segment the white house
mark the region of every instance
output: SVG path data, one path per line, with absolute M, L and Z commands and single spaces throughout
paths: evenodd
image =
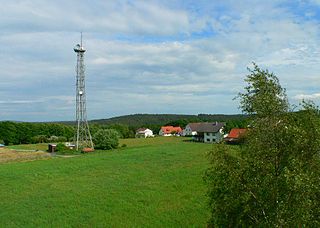
M 136 138 L 141 138 L 154 137 L 153 132 L 153 131 L 147 128 L 140 128 L 136 130 Z
M 193 140 L 201 142 L 209 143 L 213 143 L 213 142 L 217 143 L 222 141 L 223 139 L 223 133 L 224 135 L 223 129 L 225 124 L 223 123 L 216 122 L 210 123 L 203 122 L 201 123 L 190 123 L 186 126 L 185 135 L 192 135 L 193 139 Z

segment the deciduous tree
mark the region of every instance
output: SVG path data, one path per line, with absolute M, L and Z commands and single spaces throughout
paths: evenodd
M 96 132 L 93 137 L 93 141 L 96 149 L 100 149 L 107 150 L 117 148 L 119 143 L 119 135 L 117 131 L 113 129 L 101 129 Z
M 223 145 L 210 153 L 211 168 L 206 171 L 205 179 L 209 186 L 208 195 L 210 199 L 211 217 L 208 225 L 217 226 L 232 226 L 236 225 L 245 226 L 320 226 L 320 189 L 319 185 L 320 169 L 320 131 L 319 110 L 312 103 L 304 102 L 299 113 L 293 113 L 289 111 L 289 106 L 284 89 L 280 85 L 278 78 L 273 74 L 261 69 L 254 63 L 254 68 L 246 78 L 247 86 L 244 93 L 239 94 L 241 107 L 244 112 L 252 116 L 250 129 L 244 145 L 240 147 L 240 152 L 236 154 L 230 152 L 227 147 Z

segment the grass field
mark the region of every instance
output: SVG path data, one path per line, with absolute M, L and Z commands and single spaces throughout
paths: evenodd
M 70 158 L 56 158 L 23 163 L 19 162 L 0 164 L 0 188 L 1 192 L 0 197 L 1 206 L 0 213 L 0 227 L 63 227 L 67 226 L 80 227 L 104 227 L 108 226 L 127 227 L 141 226 L 154 227 L 178 227 L 191 226 L 204 227 L 208 217 L 208 211 L 206 207 L 206 187 L 203 182 L 202 178 L 204 170 L 208 167 L 206 152 L 211 149 L 212 145 L 198 143 L 184 142 L 182 138 L 161 137 L 152 139 L 133 139 L 121 140 L 120 145 L 124 144 L 128 146 L 117 150 L 98 152 Z

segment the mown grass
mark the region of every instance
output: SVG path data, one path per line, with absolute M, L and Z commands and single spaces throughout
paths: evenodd
M 156 227 L 180 227 L 191 226 L 204 227 L 208 217 L 208 212 L 205 193 L 206 189 L 202 177 L 205 170 L 209 165 L 205 153 L 211 149 L 212 145 L 197 143 L 183 142 L 183 138 L 167 138 L 161 137 L 152 139 L 121 140 L 121 144 L 127 144 L 126 148 L 116 150 L 99 152 L 71 158 L 59 158 L 35 161 L 27 163 L 0 164 L 0 188 L 1 192 L 0 197 L 1 206 L 0 213 L 0 227 L 63 227 L 67 226 L 80 227 L 133 227 L 137 226 Z
M 138 138 L 120 139 L 119 141 L 119 145 L 120 147 L 125 144 L 128 147 L 138 147 L 151 146 L 149 145 L 156 146 L 160 146 L 162 145 L 174 143 L 181 142 L 185 141 L 190 142 L 191 138 L 181 137 L 152 137 L 148 138 Z

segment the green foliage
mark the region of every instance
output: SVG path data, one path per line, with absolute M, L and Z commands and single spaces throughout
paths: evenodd
M 134 138 L 135 136 L 135 129 L 127 125 L 121 124 L 92 124 L 90 127 L 92 135 L 93 135 L 98 131 L 102 129 L 113 129 L 117 131 L 119 135 L 120 138 Z
M 249 89 L 246 94 L 241 95 L 243 111 L 253 114 L 251 128 L 247 135 L 245 144 L 240 147 L 240 153 L 236 156 L 232 156 L 228 149 L 223 145 L 210 154 L 211 168 L 207 170 L 205 177 L 208 187 L 208 195 L 210 199 L 211 218 L 208 226 L 244 226 L 283 227 L 304 226 L 318 227 L 320 223 L 320 187 L 319 183 L 320 169 L 319 153 L 320 149 L 320 123 L 319 110 L 311 103 L 303 103 L 302 111 L 297 114 L 288 112 L 288 105 L 284 91 L 278 83 L 278 79 L 272 74 L 272 78 L 267 71 L 260 70 L 255 64 L 255 70 L 248 76 L 249 88 L 254 84 L 255 91 Z M 265 101 L 262 106 L 261 101 Z
M 226 126 L 224 128 L 224 132 L 226 133 L 230 132 L 231 129 L 236 128 L 247 128 L 249 124 L 249 120 L 247 118 L 245 119 L 238 119 L 230 120 L 226 122 Z
M 62 124 L 50 123 L 24 123 L 5 121 L 0 123 L 0 138 L 2 138 L 7 145 L 11 144 L 24 144 L 35 143 L 48 142 L 48 138 L 55 135 L 61 138 L 56 141 L 66 141 L 65 139 L 73 137 L 74 131 L 74 127 Z
M 179 119 L 181 120 L 177 120 L 166 123 L 165 125 L 168 126 L 180 127 L 184 128 L 188 123 L 193 122 L 198 122 L 196 121 L 192 121 L 192 119 Z
M 56 146 L 55 150 L 56 152 L 60 152 L 64 151 L 68 149 L 68 147 L 67 147 L 62 143 L 58 143 Z
M 135 132 L 126 125 L 122 124 L 111 124 L 113 125 L 109 125 L 105 126 L 105 129 L 112 129 L 116 130 L 119 134 L 119 137 L 122 138 L 134 138 L 135 134 Z
M 19 142 L 17 138 L 17 136 L 16 131 L 17 133 L 16 124 L 13 122 L 6 121 L 4 122 L 0 122 L 0 138 L 2 138 L 3 139 L 5 144 L 7 145 L 12 144 L 18 144 Z
M 38 136 L 33 136 L 32 139 L 32 141 L 30 142 L 35 143 L 44 143 L 48 142 L 48 139 L 46 135 L 36 135 Z
M 245 200 L 244 188 L 241 182 L 241 171 L 242 167 L 239 159 L 230 153 L 227 146 L 223 144 L 217 144 L 209 154 L 209 158 L 212 166 L 206 170 L 204 178 L 208 186 L 209 205 L 211 210 L 211 217 L 209 223 L 210 226 L 223 227 L 236 227 L 242 219 L 243 215 L 241 213 L 245 210 L 243 203 Z
M 251 74 L 249 74 L 245 80 L 248 84 L 245 88 L 245 93 L 239 93 L 238 95 L 240 99 L 240 107 L 244 113 L 251 115 L 254 114 L 258 115 L 258 117 L 264 117 L 278 115 L 288 111 L 289 106 L 286 95 L 285 90 L 281 86 L 277 77 L 273 73 L 269 73 L 268 70 L 263 70 L 258 67 L 255 63 L 253 63 L 254 67 L 253 69 L 248 68 Z
M 205 114 L 193 115 L 154 114 L 134 114 L 136 115 L 131 115 L 112 118 L 105 120 L 100 120 L 90 121 L 90 128 L 92 135 L 101 129 L 113 129 L 117 130 L 121 138 L 135 138 L 135 130 L 141 127 L 145 127 L 151 129 L 156 134 L 160 131 L 161 126 L 169 124 L 175 126 L 179 126 L 184 127 L 187 123 L 192 122 L 215 121 L 225 122 L 225 121 L 242 119 L 246 118 L 242 115 L 209 115 Z M 4 121 L 0 123 L 0 138 L 3 139 L 6 145 L 11 145 L 48 142 L 57 142 L 72 141 L 75 131 L 75 127 L 72 122 L 58 123 L 31 123 Z M 50 136 L 56 136 L 60 139 L 55 138 Z
M 56 145 L 55 152 L 57 152 L 57 154 L 61 154 L 63 155 L 68 154 L 72 154 L 77 153 L 76 151 L 71 149 L 68 147 L 63 143 L 59 143 Z
M 183 127 L 180 124 L 186 125 L 186 123 L 193 122 L 212 122 L 216 121 L 221 122 L 225 122 L 229 120 L 245 118 L 245 116 L 241 115 L 233 115 L 211 114 L 187 115 L 165 114 L 136 114 L 132 115 L 129 115 L 111 118 L 109 119 L 103 119 L 91 121 L 89 123 L 105 125 L 121 124 L 126 125 L 130 127 L 134 127 L 136 129 L 142 127 L 147 127 L 155 132 L 159 132 L 161 126 L 169 124 L 175 126 L 175 125 Z
M 113 129 L 101 129 L 95 133 L 93 137 L 93 141 L 95 145 L 95 148 L 98 149 L 106 150 L 113 149 L 117 148 L 119 144 L 119 135 L 117 131 Z

